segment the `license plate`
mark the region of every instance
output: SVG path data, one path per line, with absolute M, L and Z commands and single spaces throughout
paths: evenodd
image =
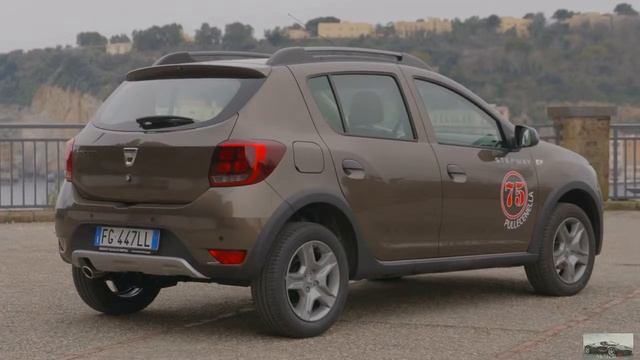
M 126 252 L 141 252 L 146 253 L 158 251 L 159 246 L 160 230 L 129 228 L 98 226 L 95 233 L 94 245 L 102 250 Z

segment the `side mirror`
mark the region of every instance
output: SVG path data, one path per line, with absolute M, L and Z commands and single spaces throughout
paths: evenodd
M 517 148 L 523 148 L 530 147 L 534 146 L 538 144 L 540 140 L 537 130 L 531 127 L 521 125 L 517 125 L 515 129 L 515 136 L 516 144 L 515 144 Z

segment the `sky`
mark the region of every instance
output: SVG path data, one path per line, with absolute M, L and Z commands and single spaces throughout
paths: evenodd
M 120 33 L 130 34 L 133 30 L 175 22 L 182 24 L 187 33 L 193 33 L 204 21 L 223 29 L 225 24 L 238 21 L 250 24 L 255 28 L 255 37 L 262 37 L 264 29 L 291 24 L 293 20 L 287 14 L 292 14 L 303 22 L 318 16 L 336 16 L 344 20 L 361 21 L 375 23 L 431 17 L 456 18 L 465 18 L 476 15 L 485 17 L 492 14 L 521 17 L 528 12 L 544 12 L 550 17 L 556 9 L 563 8 L 583 12 L 591 11 L 611 12 L 617 3 L 625 1 L 640 9 L 640 0 L 432 0 L 224 0 L 32 0 L 0 0 L 0 53 L 18 49 L 27 49 L 74 44 L 76 33 L 84 31 L 98 31 L 107 37 Z

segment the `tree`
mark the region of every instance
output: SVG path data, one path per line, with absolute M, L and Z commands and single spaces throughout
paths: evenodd
M 133 32 L 133 46 L 137 49 L 143 51 L 149 51 L 158 50 L 170 47 L 174 47 L 184 42 L 183 33 L 183 29 L 181 25 L 174 23 L 173 24 L 165 25 L 161 27 L 157 26 L 153 26 L 145 30 L 137 30 Z
M 129 37 L 125 34 L 121 34 L 119 35 L 115 35 L 111 36 L 110 41 L 110 43 L 114 44 L 115 43 L 130 43 L 131 41 Z
M 83 47 L 94 47 L 105 46 L 107 43 L 107 38 L 97 32 L 82 32 L 77 35 L 76 42 L 78 46 Z
M 220 29 L 216 27 L 212 27 L 207 23 L 203 23 L 200 29 L 196 30 L 195 37 L 195 43 L 203 47 L 218 46 L 221 42 L 222 33 Z
M 490 15 L 486 20 L 486 25 L 489 30 L 495 30 L 499 28 L 501 24 L 501 18 L 496 15 Z
M 546 26 L 547 20 L 544 14 L 545 13 L 540 12 L 533 15 L 531 24 L 529 26 L 529 34 L 533 36 L 536 36 L 544 32 Z
M 379 24 L 377 24 L 375 29 L 375 33 L 378 37 L 387 38 L 392 37 L 396 35 L 394 23 L 390 22 L 385 25 Z
M 265 30 L 264 33 L 265 39 L 272 44 L 272 45 L 277 46 L 283 43 L 287 38 L 288 37 L 285 31 L 285 30 L 280 27 L 276 27 L 273 29 L 269 30 Z
M 253 35 L 253 26 L 246 24 L 246 25 L 239 22 L 234 22 L 225 26 L 225 32 L 222 41 L 223 47 L 226 49 L 249 50 L 256 46 L 256 40 Z
M 318 24 L 321 23 L 339 23 L 340 19 L 336 17 L 331 16 L 328 16 L 324 17 L 320 17 L 314 18 L 308 21 L 305 25 L 306 30 L 308 31 L 311 36 L 316 37 L 318 36 Z
M 561 21 L 569 19 L 575 15 L 576 13 L 572 11 L 570 11 L 566 9 L 559 9 L 553 14 L 552 18 L 558 21 Z
M 523 19 L 531 20 L 535 17 L 535 13 L 530 12 L 524 15 Z
M 635 10 L 631 4 L 625 3 L 620 3 L 615 7 L 614 12 L 619 15 L 636 16 L 638 16 L 639 12 Z

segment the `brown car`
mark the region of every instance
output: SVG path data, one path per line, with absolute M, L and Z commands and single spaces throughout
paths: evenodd
M 257 312 L 271 332 L 294 337 L 320 335 L 338 319 L 347 298 L 349 280 L 391 278 L 424 273 L 495 267 L 523 266 L 535 291 L 556 296 L 574 295 L 586 286 L 602 244 L 602 198 L 593 168 L 579 155 L 540 140 L 534 129 L 510 124 L 488 104 L 460 85 L 432 71 L 421 60 L 406 54 L 356 48 L 287 48 L 272 54 L 218 52 L 174 53 L 161 58 L 153 66 L 129 72 L 125 81 L 103 105 L 92 121 L 68 144 L 66 178 L 56 206 L 56 227 L 61 257 L 70 264 L 78 293 L 91 308 L 107 314 L 126 314 L 140 311 L 152 302 L 161 289 L 185 281 L 251 286 Z

